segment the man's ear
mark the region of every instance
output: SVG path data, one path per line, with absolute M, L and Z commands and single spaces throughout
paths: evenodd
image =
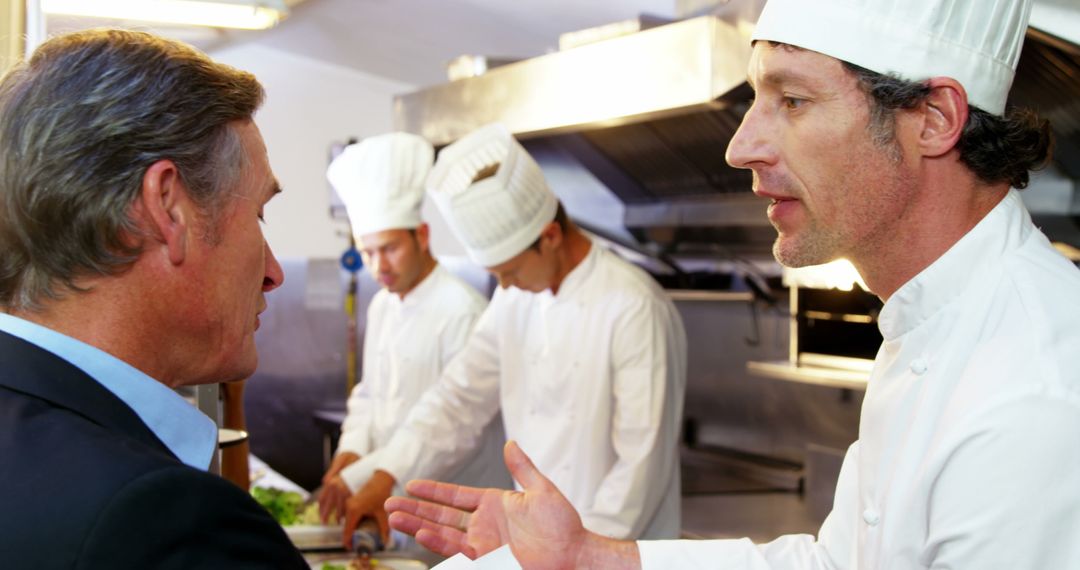
M 551 249 L 557 249 L 561 244 L 563 240 L 563 233 L 562 228 L 555 220 L 547 224 L 540 233 L 541 243 L 546 242 L 551 245 Z
M 139 198 L 138 209 L 142 215 L 141 224 L 148 235 L 166 249 L 171 263 L 177 265 L 183 262 L 186 255 L 187 238 L 193 223 L 190 200 L 175 164 L 169 160 L 159 160 L 150 166 L 144 174 Z
M 969 112 L 967 95 L 962 85 L 954 79 L 946 77 L 935 77 L 928 81 L 930 92 L 920 109 L 922 113 L 921 131 L 919 135 L 919 147 L 922 155 L 930 157 L 940 157 L 953 150 L 956 146 L 962 134 L 968 118 Z
M 415 229 L 415 233 L 418 244 L 421 251 L 429 251 L 430 230 L 427 223 L 422 223 Z

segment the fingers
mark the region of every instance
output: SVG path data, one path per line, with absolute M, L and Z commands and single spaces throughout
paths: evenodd
M 476 552 L 466 543 L 466 534 L 458 530 L 442 527 L 437 529 L 423 528 L 415 535 L 417 542 L 426 548 L 443 556 L 449 557 L 462 552 L 471 559 L 476 559 Z
M 389 545 L 390 529 L 387 512 L 383 509 L 377 509 L 374 514 L 374 517 L 378 526 L 381 538 L 384 545 Z
M 477 507 L 483 497 L 485 490 L 477 488 L 428 480 L 415 480 L 407 482 L 406 491 L 416 497 L 430 501 L 470 511 Z
M 467 546 L 467 534 L 459 530 L 440 525 L 403 511 L 397 511 L 390 514 L 388 520 L 391 527 L 395 529 L 417 537 L 417 542 L 436 553 L 446 556 L 450 556 L 462 551 L 473 558 L 476 553 Z
M 319 494 L 318 504 L 319 504 L 320 519 L 323 524 L 329 524 L 338 520 L 344 515 L 345 509 L 345 502 L 350 496 L 350 492 L 342 479 L 338 478 L 322 488 Z
M 353 532 L 356 530 L 363 515 L 362 509 L 358 508 L 353 508 L 352 501 L 347 501 L 345 511 L 345 519 L 343 523 L 343 545 L 348 550 L 352 550 L 352 540 Z
M 404 497 L 393 496 L 384 501 L 384 509 L 391 513 L 398 511 L 403 511 L 411 513 L 414 512 L 416 505 L 420 502 L 415 499 Z
M 320 521 L 325 525 L 327 521 L 328 514 L 327 505 L 327 488 L 324 486 L 319 493 L 318 498 L 318 502 Z
M 546 486 L 552 486 L 551 482 L 538 470 L 529 458 L 521 449 L 515 441 L 509 440 L 504 447 L 504 460 L 509 471 L 514 480 L 525 490 L 537 490 Z
M 397 510 L 405 511 L 413 515 L 441 526 L 447 526 L 458 529 L 463 530 L 467 528 L 469 521 L 470 513 L 453 508 L 424 501 L 415 501 L 406 509 L 399 509 Z
M 335 501 L 334 496 L 334 490 L 332 485 L 327 485 L 322 488 L 319 494 L 318 500 L 320 519 L 323 524 L 326 524 L 330 516 L 336 509 L 334 505 Z
M 404 533 L 411 535 L 415 535 L 424 525 L 425 521 L 412 513 L 404 511 L 391 511 L 388 517 L 390 527 Z

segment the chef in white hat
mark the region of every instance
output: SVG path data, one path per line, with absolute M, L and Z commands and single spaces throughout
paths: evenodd
M 420 215 L 424 184 L 434 159 L 433 147 L 422 137 L 406 133 L 391 133 L 368 138 L 347 148 L 331 163 L 326 175 L 346 207 L 354 237 L 368 270 L 382 287 L 368 305 L 361 379 L 350 396 L 337 452 L 324 478 L 319 501 L 323 521 L 346 516 L 346 500 L 371 476 L 356 461 L 387 444 L 413 406 L 436 380 L 449 361 L 460 351 L 488 301 L 472 287 L 438 264 L 429 247 L 429 228 Z M 509 487 L 510 482 L 500 457 L 504 438 L 500 422 L 478 426 L 482 434 L 476 447 L 441 465 L 437 472 L 462 484 Z M 385 526 L 385 513 L 371 513 Z
M 675 306 L 649 275 L 593 242 L 569 220 L 534 160 L 503 126 L 495 124 L 477 130 L 442 150 L 428 181 L 429 193 L 474 262 L 487 268 L 501 284 L 467 344 L 387 446 L 366 458 L 380 475 L 401 482 L 438 473 L 440 466 L 472 452 L 479 430 L 501 410 L 507 436 L 530 452 L 582 515 L 587 528 L 602 535 L 623 538 L 676 538 L 680 528 L 680 475 L 677 450 L 686 373 L 686 336 Z M 387 495 L 373 492 L 368 504 L 381 507 Z
M 410 483 L 407 491 L 434 504 L 396 497 L 387 503 L 393 524 L 439 552 L 481 554 L 507 542 L 524 568 L 954 569 L 1080 569 L 1080 271 L 1060 255 L 1033 224 L 1016 190 L 1027 186 L 1028 172 L 1048 160 L 1049 128 L 1043 120 L 1006 104 L 1031 9 L 1029 0 L 769 0 L 755 29 L 748 78 L 757 95 L 726 152 L 730 165 L 753 170 L 755 193 L 770 200 L 767 213 L 778 234 L 773 253 L 785 265 L 801 266 L 848 258 L 884 303 L 878 323 L 884 338 L 864 398 L 859 439 L 848 451 L 838 480 L 833 509 L 817 535 L 786 536 L 759 546 L 748 540 L 619 542 L 588 532 L 553 486 L 514 445 L 507 446 L 507 464 L 525 492 L 476 491 L 428 481 Z

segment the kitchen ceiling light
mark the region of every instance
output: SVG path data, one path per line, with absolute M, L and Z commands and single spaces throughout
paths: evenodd
M 247 29 L 264 29 L 272 27 L 285 16 L 287 10 L 282 0 L 239 1 L 235 0 L 93 0 L 41 0 L 42 12 L 49 14 L 104 18 L 208 27 Z

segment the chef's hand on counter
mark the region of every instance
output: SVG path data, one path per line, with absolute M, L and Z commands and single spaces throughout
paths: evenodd
M 409 481 L 405 489 L 416 498 L 393 497 L 386 502 L 391 527 L 415 536 L 420 544 L 441 555 L 450 556 L 460 552 L 474 559 L 508 543 L 516 559 L 524 569 L 603 568 L 640 568 L 640 559 L 636 543 L 606 538 L 586 530 L 577 512 L 557 488 L 538 470 L 515 442 L 509 441 L 504 448 L 504 458 L 511 474 L 524 490 L 520 492 L 497 489 L 482 489 L 426 480 Z
M 353 533 L 364 518 L 373 518 L 377 522 L 383 543 L 387 543 L 389 539 L 389 529 L 388 516 L 384 506 L 385 501 L 391 496 L 396 481 L 394 477 L 382 470 L 376 470 L 372 476 L 364 486 L 345 501 L 345 521 L 343 527 L 343 543 L 347 549 L 351 549 Z
M 360 459 L 358 454 L 350 452 L 341 452 L 335 456 L 327 472 L 322 479 L 322 489 L 319 495 L 319 506 L 320 518 L 323 523 L 335 522 L 344 516 L 346 501 L 352 493 L 340 474 L 341 470 Z

